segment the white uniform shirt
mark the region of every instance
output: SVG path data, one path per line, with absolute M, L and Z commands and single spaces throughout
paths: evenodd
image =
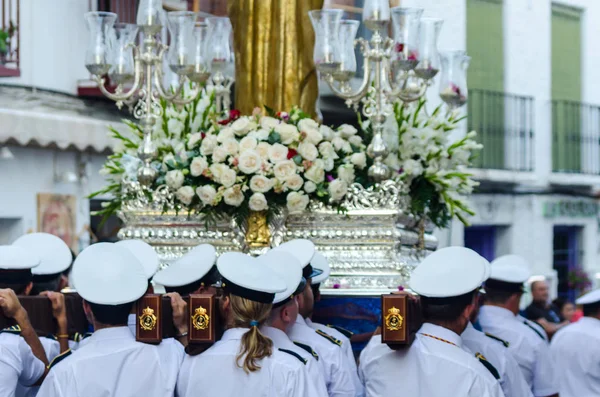
M 46 369 L 44 363 L 34 356 L 32 351 L 23 338 L 18 335 L 4 332 L 0 334 L 0 397 L 12 397 L 18 384 L 29 386 L 37 382 Z
M 518 314 L 517 319 L 527 325 L 528 325 L 535 330 L 538 331 L 541 336 L 548 342 L 549 340 L 547 333 L 541 325 Z
M 246 374 L 243 368 L 237 365 L 236 358 L 240 351 L 242 335 L 250 330 L 244 328 L 235 328 L 225 331 L 221 340 L 199 355 L 195 356 L 186 356 L 180 371 L 177 386 L 177 397 L 207 397 L 222 396 L 245 397 L 305 397 L 310 396 L 305 386 L 309 380 L 304 364 L 296 358 L 286 353 L 273 349 L 272 355 L 259 361 L 260 370 Z M 241 359 L 239 365 L 244 365 Z
M 556 364 L 560 388 L 560 397 L 585 397 L 600 396 L 600 320 L 589 317 L 583 317 L 575 323 L 569 325 L 558 331 L 552 340 L 550 349 Z
M 500 383 L 503 391 L 506 397 L 533 397 L 532 392 L 521 371 L 518 364 L 509 352 L 507 347 L 500 341 L 495 340 L 487 336 L 482 332 L 475 329 L 470 322 L 461 336 L 464 345 L 473 353 L 480 353 L 496 368 L 500 376 Z
M 60 345 L 58 341 L 47 337 L 41 337 L 40 341 L 44 349 L 48 362 L 52 362 L 56 356 L 60 355 Z M 29 387 L 18 384 L 15 393 L 15 397 L 34 397 L 38 394 L 39 387 Z
M 367 397 L 399 396 L 422 397 L 500 397 L 504 396 L 499 383 L 474 355 L 464 350 L 461 337 L 448 329 L 425 322 L 419 330 L 415 340 L 409 348 L 398 350 L 393 350 L 383 343 L 373 343 L 360 358 L 359 371 L 364 382 Z M 381 341 L 381 335 L 377 335 L 372 338 Z
M 484 305 L 480 310 L 478 321 L 484 332 L 488 332 L 509 342 L 509 351 L 517 362 L 523 374 L 535 397 L 549 396 L 558 393 L 558 382 L 556 381 L 554 363 L 547 343 L 541 336 L 524 323 L 508 309 L 488 305 Z
M 168 355 L 173 353 L 166 352 L 167 349 L 168 348 L 177 350 L 174 354 L 182 355 L 181 356 L 185 356 L 185 347 L 178 341 L 174 338 L 166 338 L 161 341 L 160 346 L 162 346 L 160 353 L 164 352 Z M 129 314 L 128 319 L 128 326 L 135 340 L 136 334 L 136 314 Z
M 295 324 L 288 331 L 288 335 L 291 340 L 306 344 L 312 347 L 320 357 L 319 361 L 323 367 L 325 380 L 327 385 L 328 395 L 331 397 L 356 397 L 356 391 L 352 379 L 353 374 L 351 373 L 344 354 L 341 347 L 317 333 L 313 328 L 309 327 L 301 315 L 298 315 Z
M 305 321 L 307 325 L 316 330 L 318 329 L 328 334 L 341 341 L 343 350 L 347 360 L 346 362 L 349 368 L 355 388 L 357 392 L 357 397 L 361 397 L 364 396 L 364 388 L 358 376 L 357 366 L 350 339 L 337 330 L 322 324 L 312 322 L 312 320 L 307 318 Z
M 173 397 L 178 371 L 184 356 L 174 349 L 140 343 L 136 341 L 127 327 L 114 327 L 96 330 L 85 345 L 53 367 L 40 389 L 38 396 L 43 397 L 83 397 L 108 396 L 131 397 L 143 396 L 150 397 Z
M 305 368 L 306 367 L 308 379 L 308 383 L 306 388 L 308 392 L 306 396 L 324 397 L 328 397 L 325 380 L 318 362 L 318 358 L 313 357 L 310 353 L 294 344 L 289 338 L 286 333 L 279 329 L 273 327 L 265 326 L 261 328 L 261 332 L 272 340 L 275 348 L 288 350 L 292 351 L 302 357 L 306 362 Z

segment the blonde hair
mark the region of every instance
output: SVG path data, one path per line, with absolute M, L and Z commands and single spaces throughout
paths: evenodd
M 256 362 L 264 358 L 271 356 L 272 352 L 273 342 L 260 332 L 259 326 L 263 325 L 269 317 L 272 305 L 253 301 L 233 295 L 229 295 L 230 299 L 230 304 L 233 322 L 233 326 L 237 328 L 251 328 L 242 336 L 240 352 L 236 358 L 237 365 L 247 373 L 258 371 L 262 367 Z M 243 365 L 239 364 L 243 357 Z

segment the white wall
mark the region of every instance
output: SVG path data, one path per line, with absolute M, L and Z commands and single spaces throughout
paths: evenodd
M 85 197 L 90 193 L 103 187 L 105 182 L 98 172 L 106 156 L 94 154 L 83 154 L 84 159 L 89 157 L 89 163 L 87 169 L 88 181 L 86 185 L 60 183 L 55 183 L 53 173 L 54 154 L 57 153 L 57 172 L 76 171 L 76 152 L 56 152 L 50 149 L 23 148 L 10 146 L 10 149 L 14 155 L 14 160 L 0 160 L 0 184 L 2 191 L 0 198 L 0 244 L 10 243 L 18 236 L 30 230 L 37 230 L 37 193 L 46 193 L 69 194 L 75 195 L 77 199 L 76 232 L 79 233 L 85 224 L 89 224 L 89 202 Z
M 89 79 L 89 74 L 85 68 L 84 63 L 85 51 L 87 47 L 88 33 L 83 16 L 88 10 L 88 0 L 20 0 L 20 64 L 21 76 L 16 78 L 4 78 L 0 80 L 0 84 L 9 84 L 29 86 L 73 94 L 77 93 L 77 79 Z

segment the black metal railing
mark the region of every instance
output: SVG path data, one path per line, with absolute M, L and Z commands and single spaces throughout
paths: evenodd
M 468 108 L 468 131 L 475 130 L 477 134 L 477 140 L 484 146 L 473 163 L 475 168 L 510 170 L 515 171 L 532 171 L 534 166 L 534 98 L 478 89 L 470 89 L 469 93 Z
M 553 171 L 557 172 L 591 174 L 600 175 L 600 106 L 595 106 L 572 101 L 560 100 L 553 100 L 552 105 L 552 139 Z

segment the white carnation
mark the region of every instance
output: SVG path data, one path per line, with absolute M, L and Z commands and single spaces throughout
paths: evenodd
M 357 133 L 357 129 L 356 128 L 352 126 L 347 124 L 342 124 L 338 129 L 342 137 L 347 139 L 356 134 Z
M 330 196 L 332 201 L 338 201 L 342 199 L 346 194 L 348 189 L 348 185 L 344 180 L 336 179 L 329 183 L 328 190 Z
M 166 173 L 165 180 L 168 187 L 175 190 L 179 189 L 183 184 L 184 180 L 184 174 L 179 170 L 171 170 Z
M 364 169 L 366 167 L 367 161 L 366 154 L 363 152 L 358 152 L 360 153 L 355 153 L 351 155 L 351 161 L 356 167 L 360 169 Z
M 339 166 L 337 170 L 338 178 L 342 180 L 348 184 L 349 185 L 353 183 L 355 178 L 355 174 L 354 167 L 349 164 L 346 164 Z
M 308 181 L 304 183 L 304 191 L 309 194 L 314 192 L 315 190 L 316 192 L 317 187 L 315 183 L 311 181 Z
M 200 133 L 194 133 L 190 135 L 190 136 L 187 143 L 188 149 L 192 149 L 196 147 L 197 143 L 202 139 L 202 134 Z
M 223 198 L 226 204 L 232 206 L 237 207 L 241 205 L 244 200 L 244 196 L 240 187 L 241 186 L 234 186 L 226 189 L 223 194 Z
M 292 190 L 296 191 L 301 189 L 303 185 L 304 181 L 302 177 L 299 175 L 295 174 L 286 179 L 284 186 L 290 190 Z
M 270 130 L 275 128 L 276 126 L 280 124 L 280 122 L 278 119 L 271 117 L 265 116 L 260 119 L 260 126 L 264 129 L 270 131 Z
M 290 213 L 296 213 L 301 212 L 305 210 L 309 203 L 309 197 L 306 195 L 299 192 L 290 192 L 287 196 L 287 208 Z
M 319 153 L 317 148 L 314 144 L 306 142 L 304 142 L 300 143 L 297 150 L 300 155 L 305 159 L 309 161 L 315 161 Z
M 275 131 L 280 135 L 281 143 L 285 145 L 289 145 L 295 141 L 299 140 L 299 133 L 297 129 L 294 125 L 288 124 L 280 124 L 275 127 Z
M 256 148 L 258 144 L 257 139 L 253 137 L 247 136 L 246 135 L 239 143 L 239 148 L 240 152 L 242 152 L 246 150 L 252 150 Z
M 230 127 L 225 127 L 219 131 L 217 139 L 219 143 L 222 143 L 230 139 L 235 139 L 235 135 L 234 130 Z
M 250 210 L 255 211 L 263 211 L 267 209 L 268 205 L 266 197 L 261 193 L 254 193 L 249 199 L 249 206 Z
M 265 142 L 261 142 L 257 145 L 256 150 L 259 154 L 263 160 L 267 160 L 269 157 L 269 150 L 271 146 L 269 143 Z
M 190 205 L 194 196 L 194 189 L 190 186 L 183 186 L 178 189 L 176 193 L 177 199 L 186 205 Z
M 212 155 L 215 148 L 217 147 L 218 143 L 217 137 L 213 135 L 207 135 L 202 141 L 201 147 L 200 151 L 202 155 L 206 156 L 208 155 Z
M 262 164 L 262 160 L 260 156 L 256 151 L 252 150 L 247 150 L 240 155 L 238 159 L 238 166 L 239 170 L 246 174 L 251 174 L 255 173 L 260 169 Z
M 250 189 L 254 192 L 265 193 L 271 189 L 273 185 L 272 180 L 264 176 L 260 175 L 254 175 L 250 180 Z
M 236 135 L 239 136 L 243 136 L 247 134 L 250 130 L 252 127 L 251 121 L 250 121 L 249 117 L 245 116 L 234 121 L 231 125 L 231 127 Z
M 308 180 L 318 184 L 323 182 L 325 178 L 325 173 L 323 160 L 317 159 L 311 166 L 308 170 L 305 171 L 304 176 Z
M 281 161 L 287 160 L 287 156 L 289 151 L 287 147 L 281 144 L 277 143 L 268 148 L 268 156 L 269 160 L 273 163 L 277 163 Z
M 197 194 L 204 205 L 208 205 L 213 206 L 216 204 L 215 201 L 216 195 L 217 197 L 217 192 L 215 188 L 211 185 L 203 185 L 205 186 L 201 186 L 196 189 L 196 194 Z
M 278 163 L 274 166 L 273 170 L 275 177 L 281 181 L 284 181 L 292 175 L 296 174 L 296 165 L 293 161 L 289 160 L 285 160 Z
M 225 161 L 226 160 L 228 156 L 228 152 L 226 148 L 222 145 L 215 148 L 212 154 L 212 158 L 213 162 L 217 163 L 221 163 Z
M 190 165 L 190 172 L 192 176 L 196 177 L 202 175 L 202 174 L 208 167 L 208 163 L 205 157 L 194 157 Z

